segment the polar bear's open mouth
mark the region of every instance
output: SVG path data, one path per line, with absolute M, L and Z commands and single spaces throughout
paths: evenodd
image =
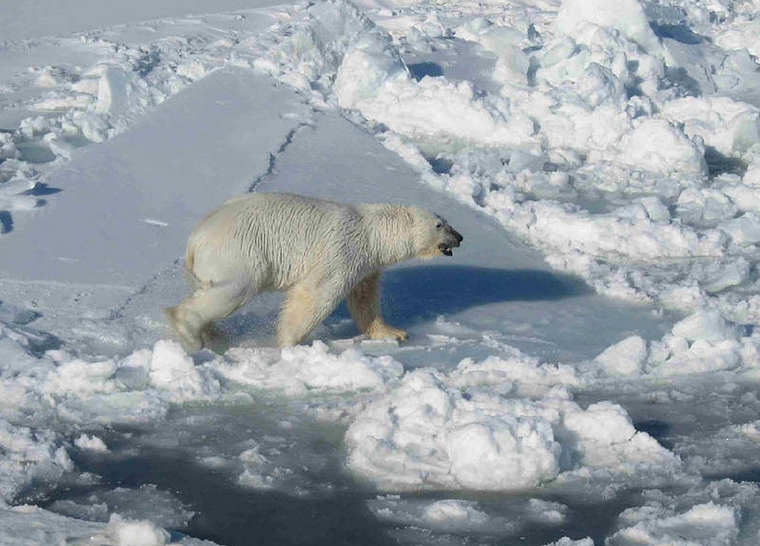
M 463 239 L 462 235 L 446 223 L 445 228 L 445 237 L 443 237 L 443 242 L 438 244 L 438 248 L 442 255 L 451 256 L 453 255 L 452 249 L 459 247 Z M 440 227 L 444 227 L 442 223 Z

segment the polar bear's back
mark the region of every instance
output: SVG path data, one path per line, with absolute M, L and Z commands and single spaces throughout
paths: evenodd
M 216 282 L 233 274 L 238 275 L 245 270 L 260 291 L 286 288 L 305 276 L 307 270 L 321 264 L 334 267 L 351 261 L 351 254 L 355 254 L 361 216 L 354 206 L 290 194 L 270 193 L 254 193 L 231 199 L 208 215 L 196 228 L 188 241 L 187 267 L 202 282 Z

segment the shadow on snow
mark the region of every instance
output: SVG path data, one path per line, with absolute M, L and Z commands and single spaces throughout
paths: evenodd
M 411 322 L 441 315 L 454 314 L 475 307 L 506 302 L 553 301 L 592 292 L 579 278 L 548 271 L 529 269 L 498 269 L 464 266 L 424 266 L 420 267 L 397 269 L 386 272 L 383 277 L 383 299 L 390 314 L 404 318 Z

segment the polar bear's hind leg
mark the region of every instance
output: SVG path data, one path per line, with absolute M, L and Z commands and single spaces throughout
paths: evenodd
M 200 330 L 192 319 L 188 320 L 189 318 L 181 305 L 165 309 L 166 315 L 175 333 L 179 339 L 183 347 L 189 352 L 193 352 L 199 350 L 203 347 L 203 342 L 200 334 Z
M 241 307 L 250 299 L 248 283 L 230 281 L 201 286 L 177 306 L 166 310 L 171 324 L 175 332 L 187 350 L 192 351 L 200 350 L 204 345 L 204 332 L 209 329 L 213 322 L 230 315 Z

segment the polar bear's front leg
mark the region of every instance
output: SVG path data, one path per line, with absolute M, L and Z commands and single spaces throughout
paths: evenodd
M 341 298 L 341 294 L 337 290 L 320 286 L 312 287 L 311 283 L 305 282 L 295 286 L 288 291 L 280 314 L 277 334 L 279 347 L 286 347 L 300 344 L 311 332 L 321 322 L 334 310 Z
M 406 340 L 408 336 L 406 331 L 387 325 L 381 316 L 379 296 L 380 271 L 375 271 L 367 276 L 354 287 L 347 297 L 347 304 L 350 312 L 360 331 L 365 334 L 371 339 L 385 339 Z

